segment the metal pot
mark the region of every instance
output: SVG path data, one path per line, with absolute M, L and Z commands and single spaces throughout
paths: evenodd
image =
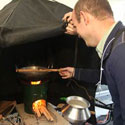
M 70 123 L 74 124 L 78 124 L 76 125 L 86 122 L 91 116 L 91 114 L 88 108 L 90 107 L 90 103 L 85 99 L 81 97 L 77 96 L 71 96 L 66 99 L 67 105 L 66 104 L 65 108 L 62 109 L 62 114 L 66 120 L 67 119 Z

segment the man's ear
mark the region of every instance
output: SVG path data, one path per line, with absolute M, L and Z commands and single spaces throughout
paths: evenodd
M 81 11 L 80 12 L 80 19 L 84 21 L 85 25 L 88 25 L 89 21 L 89 18 L 88 13 Z

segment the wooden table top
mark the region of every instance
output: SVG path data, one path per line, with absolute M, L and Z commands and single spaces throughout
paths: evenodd
M 54 120 L 55 121 L 51 122 L 46 119 L 44 115 L 43 115 L 39 118 L 38 119 L 34 116 L 36 115 L 26 113 L 24 110 L 24 104 L 18 104 L 16 107 L 17 110 L 23 121 L 25 125 L 72 125 L 62 117 L 49 103 L 47 106 L 47 107 L 49 111 L 54 119 Z

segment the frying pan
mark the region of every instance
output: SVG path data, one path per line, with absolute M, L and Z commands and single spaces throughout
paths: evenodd
M 18 72 L 19 77 L 20 77 L 25 80 L 35 81 L 40 80 L 47 79 L 51 71 L 52 72 L 57 72 L 60 70 L 58 69 L 49 69 L 44 67 L 36 66 L 26 66 L 28 67 L 18 68 L 16 70 L 17 74 Z

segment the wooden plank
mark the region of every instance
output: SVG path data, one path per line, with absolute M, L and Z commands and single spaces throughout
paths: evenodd
M 67 121 L 57 112 L 56 111 L 52 106 L 48 104 L 47 107 L 49 111 L 54 119 L 54 121 L 53 122 L 47 121 L 47 120 L 43 114 L 40 118 L 36 118 L 35 115 L 26 113 L 24 110 L 24 104 L 18 104 L 16 107 L 17 110 L 23 121 L 25 125 L 69 125 L 71 124 Z

